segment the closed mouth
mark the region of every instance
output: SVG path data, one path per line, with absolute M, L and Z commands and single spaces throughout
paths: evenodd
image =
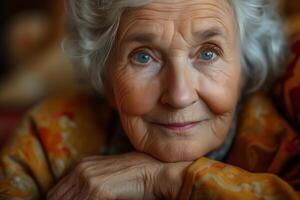
M 200 121 L 195 121 L 191 122 L 186 122 L 180 123 L 182 122 L 176 123 L 152 123 L 154 124 L 167 129 L 169 130 L 183 132 L 183 131 L 187 131 L 193 128 L 198 125 L 198 124 L 202 122 Z

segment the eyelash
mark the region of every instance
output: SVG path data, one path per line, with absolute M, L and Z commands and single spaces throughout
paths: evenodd
M 215 62 L 218 58 L 223 56 L 223 52 L 221 48 L 218 45 L 210 43 L 206 43 L 208 44 L 205 44 L 200 48 L 199 49 L 193 57 L 196 57 L 197 62 L 200 62 L 201 65 L 209 65 Z M 154 55 L 150 52 L 153 51 L 147 47 L 141 47 L 129 54 L 128 59 L 133 63 L 137 65 L 145 66 L 145 65 L 137 63 L 133 61 L 134 56 L 140 53 L 145 53 L 149 55 L 153 61 L 157 61 L 157 60 Z M 213 59 L 209 61 L 197 61 L 199 60 L 197 56 L 199 56 L 201 52 L 202 51 L 211 51 L 216 54 L 216 58 Z
M 199 60 L 197 57 L 198 56 L 200 55 L 202 51 L 210 51 L 216 54 L 216 58 L 213 59 L 208 61 L 198 61 L 196 62 L 200 62 L 202 64 L 207 64 L 209 65 L 213 63 L 217 60 L 218 60 L 218 58 L 223 56 L 223 52 L 221 48 L 218 45 L 210 43 L 206 43 L 208 44 L 204 44 L 196 53 L 196 56 L 193 57 L 195 57 Z
M 155 57 L 153 55 L 150 51 L 152 50 L 150 49 L 149 51 L 149 48 L 145 47 L 140 47 L 142 48 L 138 48 L 138 49 L 133 51 L 133 52 L 129 54 L 128 58 L 130 61 L 131 62 L 137 65 L 145 66 L 145 65 L 137 63 L 134 61 L 133 60 L 134 56 L 140 53 L 144 53 L 150 55 L 150 56 L 153 61 L 156 61 Z

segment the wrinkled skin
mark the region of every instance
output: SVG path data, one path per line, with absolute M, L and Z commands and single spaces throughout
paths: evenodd
M 126 156 L 92 157 L 83 161 L 49 193 L 48 199 L 157 199 L 161 198 L 170 199 L 175 199 L 181 187 L 185 170 L 192 160 L 196 159 L 219 147 L 224 142 L 233 117 L 242 86 L 242 81 L 240 61 L 240 48 L 233 11 L 226 0 L 157 0 L 141 8 L 127 10 L 122 17 L 117 36 L 116 47 L 109 57 L 108 64 L 108 97 L 113 106 L 118 110 L 124 130 L 133 146 L 141 153 L 132 152 Z
M 96 156 L 83 159 L 70 174 L 63 178 L 48 194 L 48 199 L 75 200 L 113 199 L 124 200 L 138 200 L 145 199 L 149 200 L 154 199 L 176 199 L 178 193 L 180 189 L 185 169 L 191 162 L 171 163 L 163 163 L 145 154 L 133 152 L 124 155 L 108 156 Z
M 131 142 L 137 150 L 149 154 L 162 161 L 170 162 L 194 160 L 217 148 L 224 142 L 234 114 L 241 87 L 240 47 L 233 12 L 227 1 L 207 0 L 191 0 L 187 1 L 179 0 L 165 0 L 163 1 L 156 1 L 142 9 L 138 8 L 127 12 L 122 18 L 118 34 L 116 49 L 113 53 L 108 68 L 112 93 L 111 98 L 120 115 L 124 130 Z M 138 62 L 137 57 L 149 54 L 151 58 L 149 62 L 145 64 Z M 205 54 L 212 55 L 211 59 L 204 59 Z

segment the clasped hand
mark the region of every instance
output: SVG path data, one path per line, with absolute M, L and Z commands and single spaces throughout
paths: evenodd
M 50 200 L 96 200 L 103 199 L 116 200 L 153 199 L 176 199 L 182 184 L 185 171 L 190 162 L 166 163 L 159 161 L 143 153 L 131 152 L 133 153 L 111 156 L 95 156 L 86 158 L 81 161 L 70 174 L 60 180 L 60 182 L 53 188 L 49 191 L 47 199 Z

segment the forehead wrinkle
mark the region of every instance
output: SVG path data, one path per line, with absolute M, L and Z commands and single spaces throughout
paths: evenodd
M 216 6 L 221 4 L 219 3 L 224 3 L 226 2 L 228 6 L 229 4 L 228 0 L 223 0 L 222 2 L 219 0 L 216 1 L 218 2 L 217 4 L 212 2 L 201 2 L 198 0 L 190 1 L 192 0 L 187 0 L 177 1 L 173 0 L 170 2 L 161 2 L 161 0 L 157 1 L 153 0 L 155 1 L 150 2 L 152 3 L 145 6 L 145 7 L 149 6 L 149 7 L 151 6 L 159 10 L 161 7 L 162 9 L 164 5 L 168 7 L 169 10 L 173 10 L 172 9 L 176 10 L 180 10 L 188 8 L 194 8 L 200 5 L 212 5 Z M 218 7 L 222 8 L 221 6 Z M 207 1 L 209 0 L 205 0 Z
M 193 35 L 194 34 L 198 32 L 204 32 L 210 30 L 212 30 L 218 34 L 214 34 L 217 35 L 218 35 L 227 40 L 229 35 L 230 35 L 230 27 L 227 26 L 222 19 L 219 18 L 214 16 L 209 16 L 204 18 L 208 20 L 212 20 L 215 22 L 214 24 L 210 26 L 204 25 L 200 25 L 201 23 L 201 22 L 197 22 L 197 18 L 198 19 L 203 19 L 203 17 L 198 17 L 192 21 L 192 27 L 191 25 L 192 30 L 190 31 Z M 207 21 L 201 20 L 202 22 L 203 23 L 207 23 Z M 200 29 L 199 27 L 200 26 Z M 203 28 L 204 27 L 206 28 Z M 210 28 L 207 28 L 208 27 Z
M 220 37 L 224 39 L 226 39 L 226 37 L 223 32 L 220 28 L 215 26 L 215 27 L 210 28 L 205 30 L 195 31 L 197 32 L 192 33 L 193 37 L 194 37 L 201 40 L 202 41 L 208 40 L 208 39 L 216 37 Z
M 137 33 L 129 34 L 124 42 L 130 42 L 134 41 L 140 43 L 152 43 L 156 40 L 157 36 L 155 33 L 148 32 L 150 33 L 144 32 L 145 33 L 141 32 L 143 33 Z
M 228 34 L 226 28 L 226 27 L 222 22 L 222 21 L 217 19 L 214 17 L 207 17 L 213 19 L 218 23 L 222 25 L 214 25 L 210 27 L 204 26 L 200 26 L 205 28 L 198 29 L 197 31 L 193 32 L 193 27 L 188 34 L 191 34 L 194 39 L 192 41 L 188 39 L 190 37 L 183 37 L 185 36 L 184 32 L 182 32 L 180 28 L 176 31 L 181 35 L 183 40 L 192 47 L 192 46 L 197 45 L 192 43 L 197 43 L 198 45 L 198 42 L 205 41 L 211 38 L 221 38 L 224 44 L 228 43 Z M 127 43 L 134 42 L 149 44 L 157 43 L 160 37 L 160 33 L 157 33 L 157 30 L 152 28 L 151 29 L 147 28 L 145 30 L 141 31 L 133 31 L 129 29 L 126 33 L 122 38 L 126 38 L 121 42 Z M 132 23 L 132 26 L 135 27 L 136 23 Z M 151 23 L 154 25 L 158 26 L 160 26 L 155 23 Z M 150 27 L 152 26 L 147 26 Z M 132 33 L 129 32 L 134 32 Z
M 122 21 L 121 21 L 119 29 L 120 30 L 124 27 L 126 28 L 124 29 L 121 34 L 119 30 L 118 33 L 118 40 L 121 41 L 125 38 L 124 42 L 128 42 L 134 40 L 132 39 L 136 39 L 138 41 L 146 41 L 150 42 L 150 38 L 150 36 L 154 37 L 151 41 L 153 41 L 156 36 L 160 34 L 158 30 L 162 30 L 159 23 L 157 22 L 153 22 L 153 19 L 150 19 L 141 18 L 137 19 L 133 19 L 127 23 L 123 25 L 122 26 Z M 148 22 L 147 21 L 151 22 L 146 26 L 144 30 L 141 31 L 136 31 L 137 24 L 144 22 Z M 144 31 L 144 35 L 144 37 L 142 33 L 143 33 L 142 31 Z
M 153 19 L 153 16 L 155 19 L 168 20 L 184 20 L 190 17 L 186 17 L 186 12 L 190 13 L 194 13 L 194 11 L 196 15 L 202 14 L 198 11 L 203 11 L 204 15 L 208 11 L 212 10 L 214 14 L 222 14 L 222 17 L 229 17 L 225 14 L 233 14 L 233 10 L 227 0 L 223 0 L 220 5 L 220 2 L 216 3 L 210 2 L 199 2 L 199 1 L 192 3 L 186 0 L 179 2 L 181 4 L 177 4 L 178 2 L 169 3 L 165 2 L 153 2 L 140 8 L 128 8 L 126 12 L 127 13 L 127 17 L 132 18 L 130 17 L 137 18 L 141 17 L 144 18 Z M 225 6 L 225 1 L 227 3 Z M 183 5 L 181 2 L 184 2 Z
M 221 19 L 233 19 L 233 11 L 231 12 L 225 12 L 224 10 L 217 8 L 219 9 L 214 9 L 217 7 L 209 6 L 204 8 L 203 7 L 199 8 L 189 11 L 190 15 L 186 17 L 184 16 L 183 15 L 183 20 L 187 20 L 191 18 L 194 19 L 198 17 L 203 17 L 203 18 L 211 16 L 219 17 Z M 195 17 L 190 17 L 192 16 L 197 16 Z
M 151 3 L 147 5 L 142 8 L 134 8 L 129 10 L 124 18 L 131 20 L 125 24 L 125 30 L 122 31 L 122 35 L 119 37 L 121 40 L 127 35 L 131 35 L 127 33 L 131 31 L 131 27 L 135 25 L 138 20 L 143 21 L 156 21 L 150 25 L 146 25 L 146 27 L 151 27 L 152 30 L 148 31 L 147 35 L 142 36 L 142 35 L 135 34 L 135 38 L 129 38 L 128 41 L 133 39 L 139 42 L 151 42 L 155 39 L 150 40 L 151 32 L 158 33 L 156 32 L 163 29 L 159 25 L 159 20 L 166 21 L 173 21 L 177 28 L 180 23 L 184 24 L 189 23 L 193 24 L 194 21 L 198 19 L 202 19 L 203 23 L 205 23 L 205 19 L 213 19 L 221 25 L 227 34 L 229 33 L 231 28 L 230 24 L 230 17 L 227 17 L 229 13 L 232 17 L 233 12 L 227 13 L 228 9 L 227 8 L 231 8 L 229 2 L 225 12 L 224 7 L 218 4 L 209 3 L 185 3 L 191 7 L 193 12 L 196 12 L 195 15 L 190 15 L 184 18 L 184 14 L 180 15 L 175 19 L 171 19 L 169 15 L 165 11 L 167 10 L 160 9 L 160 6 L 157 10 L 152 8 L 157 4 L 167 4 L 165 3 L 157 2 L 155 3 Z M 190 26 L 191 28 L 190 32 L 192 32 L 194 26 Z M 218 34 L 225 37 L 226 34 Z M 152 37 L 155 38 L 155 34 L 152 34 Z M 180 11 L 184 12 L 181 7 Z M 163 11 L 163 12 L 156 11 L 158 10 Z M 227 22 L 229 22 L 229 27 L 227 23 Z M 196 4 L 198 8 L 195 8 L 196 6 Z M 192 17 L 196 15 L 199 16 Z M 207 27 L 206 25 L 202 27 Z M 156 36 L 163 33 L 160 33 Z M 195 6 L 191 6 L 191 5 L 195 5 Z M 181 31 L 180 29 L 177 31 Z M 123 26 L 121 22 L 122 27 Z

